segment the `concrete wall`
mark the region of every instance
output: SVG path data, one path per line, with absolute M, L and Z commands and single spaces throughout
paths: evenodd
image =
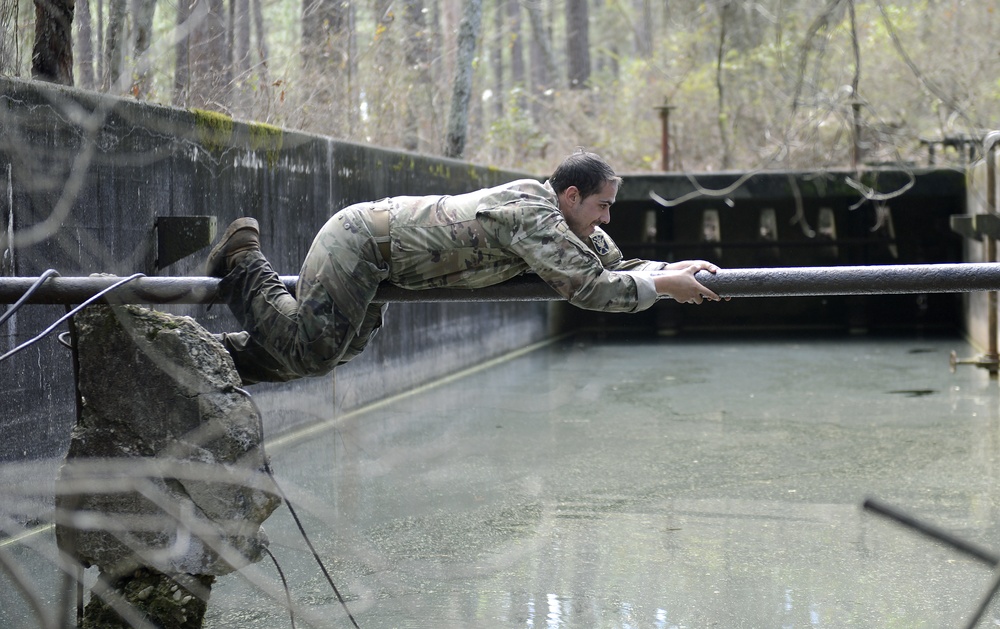
M 37 276 L 50 267 L 67 277 L 96 273 L 164 275 L 200 275 L 206 249 L 157 272 L 154 224 L 157 216 L 216 215 L 220 232 L 234 218 L 247 214 L 260 220 L 264 250 L 280 274 L 295 275 L 316 230 L 334 211 L 356 202 L 400 194 L 457 193 L 527 175 L 338 141 L 257 124 L 246 124 L 213 114 L 155 106 L 31 82 L 0 79 L 0 177 L 4 192 L 0 201 L 0 276 Z M 391 305 L 385 329 L 365 355 L 330 376 L 283 385 L 260 385 L 252 389 L 265 412 L 265 431 L 272 434 L 303 422 L 323 419 L 537 341 L 548 335 L 548 306 L 538 303 L 463 303 Z M 0 401 L 0 461 L 62 455 L 75 417 L 71 353 L 52 336 L 0 364 Z M 62 306 L 25 306 L 0 327 L 0 353 L 4 353 L 38 333 L 66 312 Z M 159 308 L 192 316 L 213 332 L 237 327 L 225 307 L 184 306 Z

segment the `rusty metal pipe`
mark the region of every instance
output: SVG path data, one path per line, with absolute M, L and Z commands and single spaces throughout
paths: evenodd
M 949 263 L 945 264 L 724 269 L 715 274 L 700 270 L 696 278 L 722 297 L 781 297 L 982 292 L 1000 290 L 1000 263 Z M 480 289 L 436 289 L 413 291 L 389 285 L 381 286 L 375 298 L 379 302 L 544 301 L 557 301 L 562 299 L 555 291 L 535 276 L 522 276 L 494 286 Z M 214 300 L 219 279 L 206 277 L 141 277 L 114 290 L 107 298 L 116 303 L 172 304 L 207 304 Z M 45 304 L 79 304 L 122 278 L 104 276 L 86 277 L 50 277 L 24 303 Z M 0 278 L 0 304 L 14 304 L 38 279 L 30 277 Z M 297 276 L 282 276 L 282 280 L 290 290 L 294 290 Z

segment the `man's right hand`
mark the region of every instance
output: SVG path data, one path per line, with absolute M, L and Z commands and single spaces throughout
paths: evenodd
M 719 269 L 716 265 L 702 260 L 694 260 L 681 263 L 672 263 L 667 269 L 657 272 L 653 275 L 653 281 L 658 295 L 669 297 L 681 303 L 701 304 L 704 300 L 715 301 L 722 300 L 719 296 L 699 282 L 695 277 L 696 272 L 704 270 L 714 273 Z

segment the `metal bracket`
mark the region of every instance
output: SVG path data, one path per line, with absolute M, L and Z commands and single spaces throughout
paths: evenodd
M 988 370 L 991 378 L 996 378 L 1000 372 L 1000 358 L 995 354 L 991 354 L 987 353 L 975 358 L 959 358 L 956 351 L 950 351 L 949 362 L 950 372 L 955 373 L 958 365 L 971 365 Z
M 216 237 L 217 225 L 216 216 L 162 216 L 155 219 L 154 226 L 156 233 L 157 250 L 156 269 L 160 270 L 211 244 Z
M 981 241 L 984 236 L 1000 240 L 1000 215 L 992 213 L 983 213 L 979 214 L 950 215 L 949 220 L 951 230 L 967 238 Z

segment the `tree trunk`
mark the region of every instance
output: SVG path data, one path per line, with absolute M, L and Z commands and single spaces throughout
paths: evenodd
M 232 16 L 230 28 L 232 34 L 233 72 L 238 81 L 244 81 L 250 71 L 251 63 L 251 23 L 250 4 L 249 0 L 231 0 L 231 12 Z
M 354 4 L 343 0 L 302 0 L 302 50 L 303 76 L 307 77 L 312 90 L 306 97 L 306 106 L 303 111 L 306 117 L 302 122 L 307 128 L 326 129 L 328 133 L 348 133 L 354 126 L 354 72 L 356 63 L 354 51 Z
M 9 76 L 15 76 L 19 75 L 21 56 L 19 34 L 18 0 L 0 0 L 0 75 Z
M 504 53 L 506 37 L 506 23 L 505 8 L 503 0 L 497 0 L 495 7 L 495 33 L 492 57 L 493 85 L 493 110 L 494 118 L 498 120 L 502 118 L 504 113 L 504 95 L 505 91 L 504 72 Z
M 521 10 L 521 0 L 498 0 L 506 3 L 509 23 L 509 28 L 511 80 L 513 88 L 523 88 L 527 83 L 526 78 L 523 45 Z M 523 107 L 523 97 L 520 102 Z
M 635 0 L 634 6 L 639 18 L 635 31 L 635 48 L 637 56 L 643 59 L 648 59 L 652 57 L 653 53 L 653 33 L 655 32 L 652 0 Z
M 189 38 L 186 36 L 178 40 L 175 46 L 175 69 L 172 102 L 175 106 L 186 106 L 190 85 Z M 191 4 L 186 1 L 180 1 L 177 7 L 177 29 L 183 31 L 187 22 L 191 17 Z
M 249 0 L 230 0 L 227 45 L 229 54 L 228 65 L 228 72 L 231 98 L 230 103 L 235 116 L 246 117 L 246 113 L 250 111 L 253 97 L 247 87 L 250 70 L 250 36 L 251 32 Z
M 425 15 L 425 6 L 423 0 L 404 0 L 403 24 L 408 96 L 405 100 L 403 139 L 404 150 L 419 151 L 422 146 L 421 118 L 423 114 L 433 112 L 433 88 L 429 73 L 429 58 L 430 54 L 429 37 Z
M 78 0 L 78 10 L 76 15 L 78 26 L 76 49 L 77 53 L 76 57 L 79 70 L 79 83 L 83 88 L 90 89 L 96 88 L 94 65 L 94 51 L 93 42 L 94 34 L 90 11 L 90 0 Z M 4 52 L 0 50 L 0 56 Z
M 324 76 L 331 78 L 330 85 L 323 88 L 324 93 L 329 93 L 331 86 L 343 91 L 347 86 L 343 83 L 351 77 L 354 63 L 353 46 L 353 7 L 350 2 L 343 0 L 304 0 L 302 11 L 303 44 L 302 49 L 303 61 L 307 70 L 315 73 L 317 78 Z
M 274 89 L 279 92 L 277 99 L 277 103 L 283 103 L 285 99 L 285 90 L 281 81 L 273 82 L 269 76 L 269 69 L 270 59 L 267 41 L 267 34 L 262 7 L 262 0 L 250 0 L 254 38 L 252 38 L 252 44 L 255 55 L 250 71 L 256 78 L 258 88 L 263 96 L 255 100 L 255 108 L 252 114 L 253 119 L 269 122 L 273 121 L 272 106 L 275 99 L 273 93 Z
M 532 116 L 535 121 L 540 121 L 543 117 L 544 103 L 558 73 L 555 63 L 554 53 L 550 44 L 551 38 L 545 26 L 547 22 L 538 2 L 527 2 L 526 7 L 529 17 L 528 21 L 532 32 L 531 44 L 532 102 Z
M 585 89 L 588 85 L 591 69 L 589 38 L 589 25 L 588 0 L 566 0 L 566 47 L 569 89 Z
M 727 36 L 728 17 L 732 8 L 732 3 L 727 1 L 719 9 L 720 25 L 716 59 L 716 77 L 717 99 L 717 123 L 719 131 L 722 152 L 721 161 L 721 167 L 724 171 L 730 167 L 731 154 L 728 130 L 728 119 L 725 98 L 724 66 Z
M 94 84 L 95 88 L 102 88 L 107 72 L 106 61 L 104 53 L 106 47 L 105 36 L 105 11 L 104 0 L 96 0 L 96 22 L 93 28 L 95 36 L 95 45 L 94 54 L 96 66 L 96 72 L 94 80 Z
M 136 68 L 135 79 L 132 88 L 132 92 L 135 97 L 147 97 L 150 87 L 150 68 L 153 63 L 146 55 L 152 40 L 153 32 L 153 22 L 156 6 L 156 0 L 134 0 L 133 24 L 134 28 L 134 51 Z
M 197 21 L 189 39 L 190 86 L 187 106 L 218 110 L 228 110 L 229 102 L 229 86 L 226 82 L 227 59 L 229 55 L 226 48 L 226 33 L 224 17 L 224 0 L 193 0 L 192 18 Z
M 469 104 L 471 96 L 472 74 L 472 65 L 481 23 L 481 15 L 482 7 L 481 0 L 466 0 L 464 14 L 459 27 L 456 66 L 456 73 L 448 127 L 447 143 L 445 149 L 445 156 L 458 159 L 463 156 L 467 139 Z
M 32 56 L 32 77 L 38 80 L 67 85 L 73 85 L 72 23 L 74 10 L 74 0 L 35 0 L 35 37 Z
M 108 19 L 107 32 L 105 39 L 105 60 L 104 64 L 107 74 L 102 77 L 102 86 L 105 92 L 114 89 L 118 83 L 124 63 L 125 50 L 126 8 L 126 0 L 111 0 Z

